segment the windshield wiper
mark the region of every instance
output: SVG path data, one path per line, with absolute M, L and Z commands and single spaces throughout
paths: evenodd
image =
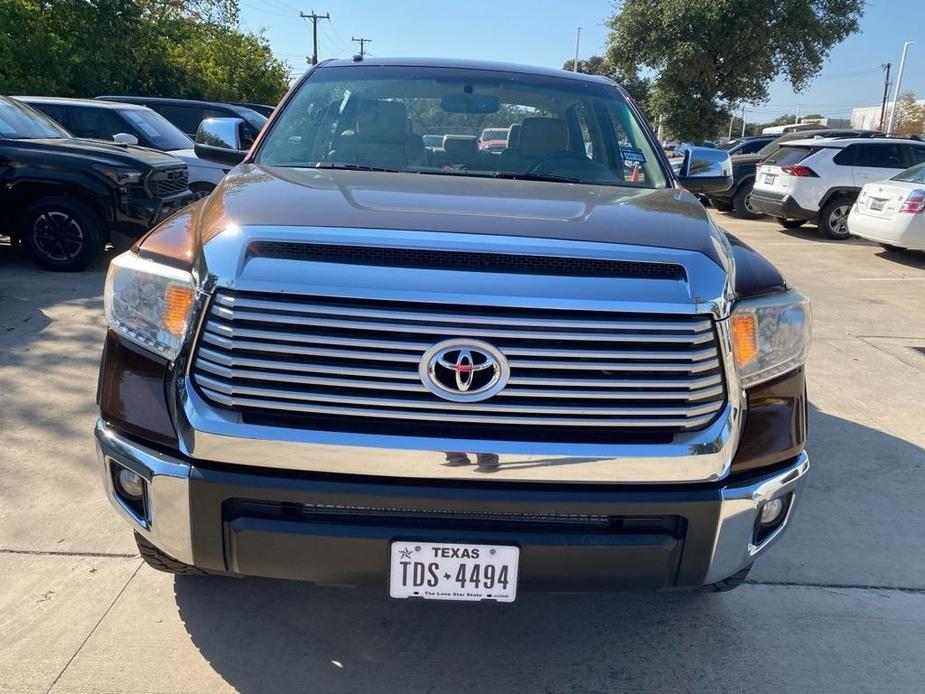
M 398 169 L 360 164 L 339 163 L 325 162 L 318 162 L 309 168 L 323 169 L 346 170 L 385 172 L 402 172 L 402 170 Z
M 567 176 L 556 174 L 517 172 L 499 172 L 493 175 L 496 178 L 519 180 L 565 182 L 583 184 L 594 184 L 593 182 L 577 177 Z

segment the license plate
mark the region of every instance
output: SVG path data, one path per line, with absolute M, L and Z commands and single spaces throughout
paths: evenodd
M 391 544 L 389 591 L 392 598 L 418 598 L 428 600 L 513 602 L 516 596 L 519 559 L 519 548 L 514 546 L 396 541 Z
M 776 178 L 776 175 L 768 174 L 766 174 L 764 179 L 766 184 L 773 184 Z
M 883 200 L 878 200 L 874 199 L 876 200 L 871 200 L 870 205 L 870 209 L 873 211 L 881 211 L 884 209 L 885 201 Z

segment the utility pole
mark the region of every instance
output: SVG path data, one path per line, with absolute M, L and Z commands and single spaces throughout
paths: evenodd
M 573 65 L 573 72 L 578 72 L 579 51 L 580 41 L 581 27 L 577 27 L 575 57 Z
M 728 139 L 732 140 L 732 134 L 735 116 L 733 114 L 730 121 L 728 135 Z
M 794 124 L 799 124 L 800 105 L 798 104 L 797 104 Z
M 330 20 L 329 14 L 319 15 L 313 11 L 309 14 L 307 14 L 300 12 L 299 16 L 304 19 L 308 19 L 312 21 L 313 47 L 313 51 L 311 61 L 311 65 L 316 65 L 318 62 L 318 51 L 317 28 L 318 21 L 322 19 Z
M 742 112 L 742 122 L 741 137 L 745 137 L 746 129 L 746 125 L 745 116 L 746 110 L 744 106 L 743 105 Z
M 371 39 L 365 38 L 358 38 L 352 37 L 352 41 L 360 43 L 360 52 L 359 54 L 361 58 L 365 56 L 365 44 L 371 42 Z
M 891 62 L 881 66 L 885 71 L 884 88 L 878 130 L 883 130 L 889 86 L 890 84 L 889 76 L 890 78 Z
M 892 134 L 898 98 L 904 71 L 904 67 L 909 47 L 915 43 L 907 41 L 904 42 L 901 60 L 894 90 L 893 101 L 887 128 L 887 135 Z

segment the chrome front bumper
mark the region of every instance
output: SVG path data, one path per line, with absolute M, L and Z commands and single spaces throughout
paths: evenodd
M 179 458 L 173 458 L 128 440 L 100 421 L 95 432 L 102 477 L 108 498 L 120 514 L 132 525 L 133 529 L 174 558 L 192 565 L 196 563 L 193 547 L 193 516 L 198 509 L 191 509 L 191 476 L 195 466 Z M 748 565 L 777 541 L 792 521 L 794 511 L 809 465 L 808 457 L 804 451 L 791 465 L 770 475 L 745 483 L 731 483 L 716 487 L 716 503 L 719 508 L 715 525 L 698 531 L 712 533 L 708 538 L 701 537 L 698 545 L 711 547 L 702 581 L 706 584 L 724 579 Z M 121 502 L 113 487 L 109 461 L 114 461 L 137 472 L 148 481 L 147 514 L 143 519 Z M 793 493 L 782 523 L 760 543 L 754 542 L 756 523 L 763 504 L 769 499 Z M 673 497 L 683 497 L 686 488 L 681 485 L 672 488 Z M 649 496 L 652 513 L 659 513 L 657 503 Z M 692 495 L 703 492 L 690 489 Z M 641 500 L 648 492 L 639 492 Z M 542 494 L 534 489 L 533 495 Z

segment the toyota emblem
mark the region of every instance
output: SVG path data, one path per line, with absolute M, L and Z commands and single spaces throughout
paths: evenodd
M 509 378 L 510 368 L 504 355 L 495 347 L 482 341 L 461 339 L 453 339 L 440 342 L 425 352 L 419 366 L 419 375 L 424 386 L 436 395 L 447 400 L 459 402 L 473 402 L 490 398 L 504 388 Z

